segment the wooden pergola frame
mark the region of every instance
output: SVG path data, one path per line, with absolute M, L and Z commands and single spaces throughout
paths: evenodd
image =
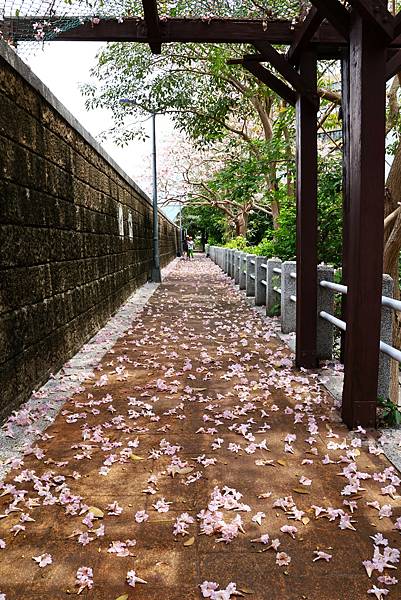
M 345 373 L 342 408 L 343 419 L 349 427 L 376 425 L 376 416 L 380 331 L 383 248 L 386 81 L 401 69 L 401 12 L 395 17 L 388 11 L 384 0 L 347 0 L 352 9 L 348 11 L 338 0 L 311 0 L 313 6 L 302 23 L 294 27 L 289 21 L 273 21 L 229 19 L 159 19 L 156 0 L 143 0 L 144 19 L 128 18 L 122 23 L 106 19 L 95 25 L 87 23 L 59 34 L 56 39 L 64 41 L 117 41 L 149 43 L 152 53 L 160 54 L 163 43 L 179 42 L 252 44 L 257 52 L 236 61 L 296 108 L 297 156 L 297 288 L 296 365 L 308 369 L 317 367 L 316 337 L 317 319 L 317 115 L 319 104 L 317 89 L 317 59 L 322 58 L 339 58 L 342 64 L 342 96 L 344 152 L 344 181 L 343 278 L 349 289 L 343 311 L 348 328 L 345 339 Z M 276 50 L 273 45 L 285 45 L 289 48 L 285 54 Z M 8 19 L 7 24 L 12 32 L 13 19 Z M 266 64 L 274 68 L 278 75 L 271 71 Z

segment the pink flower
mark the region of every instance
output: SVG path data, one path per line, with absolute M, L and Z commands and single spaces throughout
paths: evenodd
M 135 545 L 135 541 L 133 544 L 132 542 L 127 544 L 128 540 L 125 542 L 117 541 L 113 541 L 110 545 L 108 549 L 108 553 L 113 553 L 120 557 L 133 556 L 133 554 L 128 550 L 128 546 L 132 546 Z
M 236 584 L 232 582 L 229 583 L 225 589 L 218 590 L 219 586 L 217 583 L 205 581 L 200 586 L 203 598 L 209 598 L 212 600 L 229 600 L 233 594 L 234 596 L 238 594 L 238 592 Z
M 395 585 L 399 582 L 398 581 L 395 577 L 392 577 L 387 575 L 383 575 L 385 576 L 380 576 L 379 575 L 378 580 L 380 583 L 384 583 L 386 585 Z
M 280 566 L 287 566 L 289 565 L 291 561 L 291 557 L 286 553 L 284 552 L 278 552 L 276 555 L 276 564 Z
M 322 551 L 314 551 L 315 557 L 313 560 L 313 562 L 315 562 L 322 559 L 328 562 L 329 561 L 331 560 L 332 556 L 331 554 L 328 554 Z
M 157 512 L 164 513 L 169 511 L 169 505 L 173 503 L 171 502 L 167 502 L 163 496 L 161 499 L 156 502 L 153 506 Z
M 295 535 L 297 532 L 297 528 L 294 526 L 285 525 L 281 527 L 280 531 L 284 533 L 288 533 L 293 539 L 295 539 Z
M 107 506 L 108 514 L 111 515 L 119 515 L 123 512 L 123 508 L 119 506 L 117 501 L 114 501 L 114 502 L 108 505 Z
M 129 586 L 134 587 L 135 587 L 136 583 L 146 584 L 148 582 L 143 579 L 137 577 L 136 573 L 133 569 L 127 572 L 127 574 L 126 579 Z
M 375 595 L 378 600 L 383 600 L 383 597 L 386 596 L 389 592 L 389 590 L 385 589 L 381 589 L 374 585 L 373 586 L 369 591 L 368 589 L 368 594 L 370 594 Z
M 251 542 L 259 542 L 265 544 L 266 546 L 269 542 L 270 541 L 269 534 L 266 533 L 261 535 L 260 538 L 252 539 Z
M 79 586 L 78 593 L 79 595 L 85 588 L 92 589 L 93 587 L 93 572 L 92 568 L 88 567 L 80 567 L 77 571 L 76 576 L 76 580 L 75 584 Z
M 95 538 L 91 538 L 87 532 L 82 532 L 78 538 L 78 543 L 82 544 L 84 546 L 90 543 Z
M 52 558 L 50 554 L 44 554 L 34 557 L 32 557 L 38 564 L 41 568 L 46 566 L 52 563 Z
M 259 525 L 261 525 L 262 521 L 262 519 L 266 517 L 265 513 L 263 512 L 258 512 L 252 517 L 252 521 L 258 524 Z
M 379 517 L 380 519 L 384 517 L 391 517 L 392 515 L 392 507 L 389 505 L 384 505 L 380 508 L 379 513 Z
M 4 549 L 6 546 L 6 544 L 4 540 L 0 538 L 0 549 Z
M 352 524 L 351 517 L 345 513 L 340 515 L 340 519 L 339 528 L 343 530 L 348 529 L 356 531 Z
M 376 535 L 370 536 L 376 546 L 381 546 L 379 545 L 388 546 L 388 541 L 381 533 L 377 533 Z
M 195 521 L 193 517 L 192 517 L 187 513 L 182 513 L 182 514 L 178 516 L 174 525 L 174 528 L 173 533 L 175 536 L 181 534 L 181 535 L 185 535 L 189 533 L 188 531 L 188 527 L 189 525 L 194 523 Z
M 144 509 L 140 511 L 137 511 L 135 515 L 135 521 L 138 523 L 146 522 L 149 518 L 149 516 Z
M 218 589 L 219 585 L 215 582 L 204 581 L 200 586 L 203 598 L 211 598 L 213 593 Z

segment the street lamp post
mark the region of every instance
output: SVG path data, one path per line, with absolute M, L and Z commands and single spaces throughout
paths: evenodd
M 157 179 L 157 168 L 156 145 L 156 112 L 152 112 L 152 163 L 153 185 L 153 260 L 151 278 L 153 282 L 161 283 L 159 237 L 158 210 Z
M 179 256 L 181 257 L 183 254 L 183 239 L 182 220 L 182 204 L 180 201 L 179 208 L 179 229 L 180 233 L 179 250 Z
M 152 248 L 152 259 L 151 280 L 157 283 L 161 283 L 160 257 L 159 240 L 158 206 L 157 181 L 157 167 L 156 144 L 156 111 L 145 110 L 142 106 L 140 108 L 151 114 L 152 124 L 152 185 L 153 225 Z M 119 100 L 120 103 L 125 104 L 131 104 L 139 106 L 134 100 L 124 98 Z

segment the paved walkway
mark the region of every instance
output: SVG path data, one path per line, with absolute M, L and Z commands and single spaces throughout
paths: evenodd
M 319 386 L 318 376 L 294 371 L 288 351 L 275 336 L 274 321 L 262 320 L 214 264 L 202 257 L 190 262 L 180 261 L 140 314 L 136 315 L 131 328 L 104 357 L 94 380 L 90 378 L 65 405 L 54 423 L 21 461 L 16 459 L 0 494 L 0 598 L 10 600 L 63 600 L 80 593 L 83 598 L 102 600 L 190 600 L 204 597 L 223 600 L 242 596 L 257 600 L 354 600 L 369 598 L 401 598 L 401 585 L 396 583 L 401 535 L 400 478 L 384 457 L 376 440 L 369 439 L 363 431 L 350 434 L 339 422 L 338 412 L 328 394 Z

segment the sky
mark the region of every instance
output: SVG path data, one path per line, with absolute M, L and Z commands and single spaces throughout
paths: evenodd
M 95 63 L 96 54 L 104 44 L 93 42 L 57 42 L 45 44 L 43 51 L 39 43 L 37 50 L 30 54 L 23 54 L 22 58 L 51 91 L 95 138 L 104 130 L 110 128 L 113 124 L 111 112 L 99 109 L 88 111 L 85 107 L 85 98 L 80 94 L 79 84 L 90 81 L 90 69 Z M 152 195 L 150 169 L 151 141 L 149 137 L 144 141 L 133 141 L 123 148 L 116 146 L 112 141 L 100 142 L 106 151 L 137 184 L 150 196 Z M 164 148 L 173 142 L 173 126 L 167 116 L 157 115 L 157 146 L 161 156 Z M 177 207 L 166 207 L 165 212 L 170 218 L 174 218 L 178 211 Z M 148 120 L 146 127 L 150 135 L 150 124 Z

